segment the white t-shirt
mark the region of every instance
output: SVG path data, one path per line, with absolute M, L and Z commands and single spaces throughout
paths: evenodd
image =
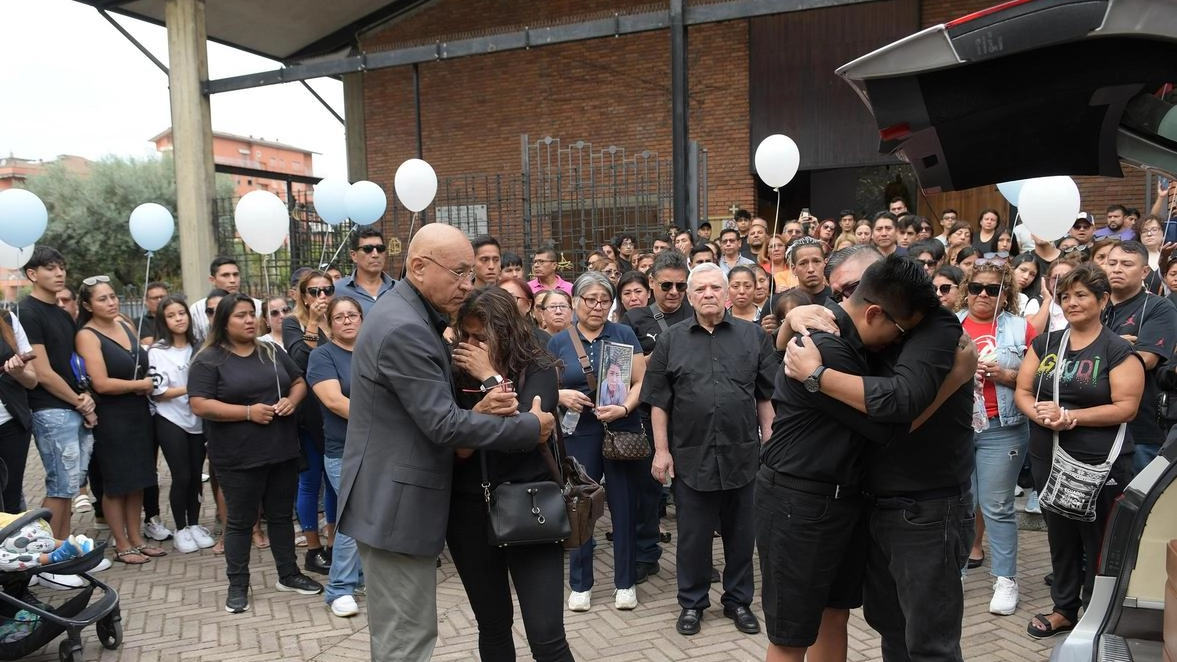
M 150 347 L 148 354 L 151 375 L 155 385 L 151 396 L 162 395 L 169 387 L 187 386 L 189 365 L 193 354 L 193 348 L 189 346 L 180 348 L 157 345 Z M 157 414 L 191 434 L 202 433 L 202 422 L 191 410 L 187 394 L 175 398 L 154 402 Z
M 11 317 L 14 336 L 16 343 L 16 353 L 21 354 L 32 351 L 32 349 L 25 332 L 16 314 L 14 312 Z M 2 402 L 0 402 L 0 426 L 14 419 L 13 417 Z
M 200 344 L 207 337 L 208 331 L 208 317 L 205 311 L 207 300 L 207 296 L 191 304 L 189 310 L 190 318 L 194 334 Z M 255 314 L 260 321 L 262 314 L 262 302 L 257 299 L 253 299 L 255 306 Z

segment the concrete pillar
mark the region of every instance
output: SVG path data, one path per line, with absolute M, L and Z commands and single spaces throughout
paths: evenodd
M 213 146 L 209 97 L 201 90 L 208 77 L 205 13 L 205 0 L 166 0 L 165 19 L 168 32 L 170 95 L 177 197 L 177 208 L 183 288 L 190 299 L 200 298 L 208 288 L 208 266 L 217 251 L 213 229 L 213 200 L 215 193 Z
M 364 72 L 343 75 L 345 131 L 348 177 L 351 182 L 367 179 L 367 162 L 364 94 Z

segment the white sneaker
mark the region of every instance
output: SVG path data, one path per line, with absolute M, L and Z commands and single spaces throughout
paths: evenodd
M 1000 615 L 1011 615 L 1015 612 L 1019 599 L 1019 587 L 1014 579 L 999 576 L 994 583 L 994 592 L 989 607 L 989 613 Z
M 203 549 L 211 548 L 215 545 L 215 541 L 209 532 L 208 529 L 200 525 L 190 525 L 187 529 L 195 542 L 198 548 Z
M 630 610 L 635 609 L 638 604 L 635 588 L 632 587 L 628 588 L 615 590 L 615 608 L 619 610 Z
M 1035 514 L 1041 514 L 1041 510 L 1039 500 L 1039 493 L 1035 490 L 1030 490 L 1025 507 L 1025 512 Z
M 352 595 L 345 595 L 335 599 L 330 604 L 330 609 L 333 615 L 337 617 L 344 618 L 355 616 L 359 611 L 357 602 Z
M 179 530 L 175 533 L 173 543 L 174 549 L 179 552 L 185 554 L 196 552 L 199 548 L 195 540 L 191 531 L 192 526 Z
M 71 590 L 84 587 L 87 583 L 80 577 L 76 575 L 57 574 L 44 572 L 38 574 L 39 580 L 39 585 L 58 590 Z
M 94 573 L 101 572 L 110 569 L 113 565 L 112 561 L 108 558 L 103 558 L 96 566 L 87 572 Z
M 80 492 L 73 500 L 73 512 L 78 513 L 93 512 L 93 503 L 88 495 Z
M 1019 497 L 1024 496 L 1025 491 L 1024 488 L 1019 485 L 1015 485 L 1013 494 L 1015 497 Z
M 143 534 L 149 538 L 156 541 L 164 541 L 172 537 L 172 532 L 163 525 L 158 516 L 145 521 L 143 528 Z
M 568 600 L 568 610 L 575 612 L 585 612 L 589 611 L 591 604 L 591 591 L 572 591 Z

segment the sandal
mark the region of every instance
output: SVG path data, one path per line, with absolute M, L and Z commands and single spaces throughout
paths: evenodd
M 259 549 L 262 550 L 266 549 L 270 547 L 270 541 L 265 535 L 255 532 L 252 536 L 252 541 L 254 546 Z
M 1027 633 L 1032 637 L 1036 639 L 1042 639 L 1052 637 L 1058 634 L 1070 631 L 1074 629 L 1074 623 L 1069 623 L 1055 627 L 1050 621 L 1048 615 L 1036 614 L 1027 627 Z M 1054 614 L 1062 615 L 1057 612 L 1051 612 Z M 1043 624 L 1046 627 L 1036 627 Z
M 211 548 L 214 555 L 224 555 L 224 542 L 223 537 L 217 539 L 217 540 L 213 547 Z
M 151 560 L 147 555 L 141 554 L 139 549 L 133 547 L 126 550 L 116 550 L 114 561 L 131 565 L 140 565 L 148 563 Z
M 147 557 L 156 558 L 162 557 L 167 555 L 167 553 L 163 548 L 156 546 L 146 546 L 146 545 L 138 548 L 139 553 Z

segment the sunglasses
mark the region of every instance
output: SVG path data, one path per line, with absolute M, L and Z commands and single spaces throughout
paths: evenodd
M 937 288 L 938 293 L 941 295 L 945 295 L 951 292 L 952 289 L 959 285 L 953 284 L 940 284 Z
M 998 296 L 1001 290 L 1001 284 L 991 284 L 969 283 L 967 288 L 970 295 L 979 295 L 983 292 L 989 296 L 994 298 Z
M 687 282 L 672 282 L 668 281 L 666 282 L 660 282 L 659 286 L 662 292 L 669 292 L 672 288 L 681 294 L 687 290 Z
M 388 249 L 385 244 L 369 244 L 359 246 L 357 250 L 370 254 L 374 252 L 382 254 Z
M 1067 248 L 1061 249 L 1064 254 L 1069 254 L 1079 252 L 1081 252 L 1085 249 L 1081 246 L 1075 245 L 1077 246 L 1072 246 Z
M 289 314 L 291 311 L 291 307 L 287 306 L 280 309 L 273 309 L 269 310 L 269 315 L 272 317 L 276 317 L 283 314 Z
M 916 261 L 926 267 L 933 267 L 938 263 L 934 260 L 928 259 L 919 259 Z
M 329 297 L 333 296 L 336 290 L 335 285 L 330 285 L 328 286 L 313 286 L 305 288 L 305 293 L 317 298 L 321 295 L 325 295 Z
M 854 292 L 860 284 L 860 281 L 855 281 L 843 287 L 841 291 L 835 291 L 831 293 L 830 298 L 837 302 L 841 302 L 846 298 L 852 296 Z
M 105 275 L 98 275 L 83 279 L 82 284 L 89 287 L 95 286 L 99 283 L 110 283 L 110 278 Z

